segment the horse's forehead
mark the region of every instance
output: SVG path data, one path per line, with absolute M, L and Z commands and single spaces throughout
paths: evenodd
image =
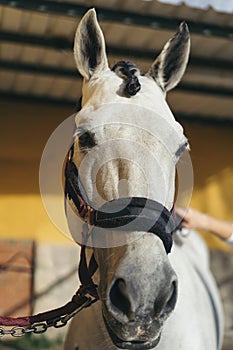
M 182 143 L 184 139 L 183 130 L 180 124 L 176 122 L 172 113 L 166 102 L 165 98 L 161 89 L 152 79 L 146 76 L 139 76 L 139 80 L 141 85 L 141 90 L 135 96 L 129 97 L 123 97 L 119 94 L 119 90 L 122 83 L 122 79 L 112 72 L 108 71 L 101 76 L 85 84 L 83 89 L 84 95 L 83 107 L 76 119 L 76 125 L 88 129 L 105 128 L 107 124 L 125 124 L 144 129 L 156 136 L 163 139 L 164 143 L 169 143 L 172 149 Z
M 83 89 L 83 104 L 96 107 L 100 104 L 119 102 L 127 104 L 135 104 L 143 106 L 150 108 L 161 106 L 166 104 L 163 93 L 159 86 L 155 82 L 152 78 L 145 76 L 138 76 L 139 81 L 141 85 L 141 89 L 135 96 L 127 97 L 122 95 L 121 89 L 124 84 L 123 79 L 118 76 L 110 70 L 108 70 L 100 75 L 100 76 L 92 79 L 88 82 L 84 82 Z

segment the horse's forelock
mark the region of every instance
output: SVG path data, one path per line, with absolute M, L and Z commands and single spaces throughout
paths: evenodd
M 140 91 L 141 87 L 140 83 L 137 76 L 141 75 L 139 68 L 133 63 L 129 61 L 119 61 L 113 66 L 112 71 L 114 71 L 116 75 L 123 79 L 124 83 L 124 87 L 123 90 L 124 94 L 126 97 L 130 97 L 135 95 Z

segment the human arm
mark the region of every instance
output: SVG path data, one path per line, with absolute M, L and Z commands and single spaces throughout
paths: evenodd
M 233 227 L 232 222 L 221 220 L 200 212 L 192 208 L 185 209 L 183 208 L 176 208 L 176 212 L 179 216 L 183 217 L 183 221 L 182 226 L 189 229 L 198 229 L 210 232 L 214 234 L 220 238 L 227 241 L 233 245 Z

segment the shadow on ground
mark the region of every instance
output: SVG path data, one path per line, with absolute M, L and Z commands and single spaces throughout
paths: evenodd
M 42 335 L 32 336 L 28 335 L 27 335 L 22 338 L 18 339 L 9 339 L 2 341 L 0 341 L 0 350 L 62 350 L 63 348 L 63 343 L 62 339 L 52 340 L 49 339 Z

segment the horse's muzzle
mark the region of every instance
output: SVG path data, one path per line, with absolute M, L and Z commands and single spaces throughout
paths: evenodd
M 177 297 L 177 280 L 176 275 L 171 273 L 169 279 L 167 278 L 166 282 L 159 285 L 149 281 L 151 290 L 144 293 L 142 286 L 134 283 L 131 278 L 117 278 L 113 280 L 108 292 L 107 301 L 103 303 L 103 313 L 107 329 L 114 344 L 121 349 L 152 349 L 158 344 L 164 322 L 175 308 Z
M 142 340 L 134 340 L 134 337 L 129 335 L 128 333 L 131 333 L 130 330 L 123 332 L 127 334 L 128 340 L 120 338 L 111 327 L 105 317 L 103 317 L 105 322 L 106 328 L 113 343 L 116 347 L 121 349 L 138 350 L 145 350 L 154 349 L 158 344 L 160 340 L 161 334 L 161 332 L 158 332 L 157 336 L 154 338 L 148 337 L 148 339 Z M 136 333 L 143 332 L 141 327 L 137 326 L 135 330 L 132 333 Z M 133 327 L 131 327 L 131 331 L 133 330 Z

